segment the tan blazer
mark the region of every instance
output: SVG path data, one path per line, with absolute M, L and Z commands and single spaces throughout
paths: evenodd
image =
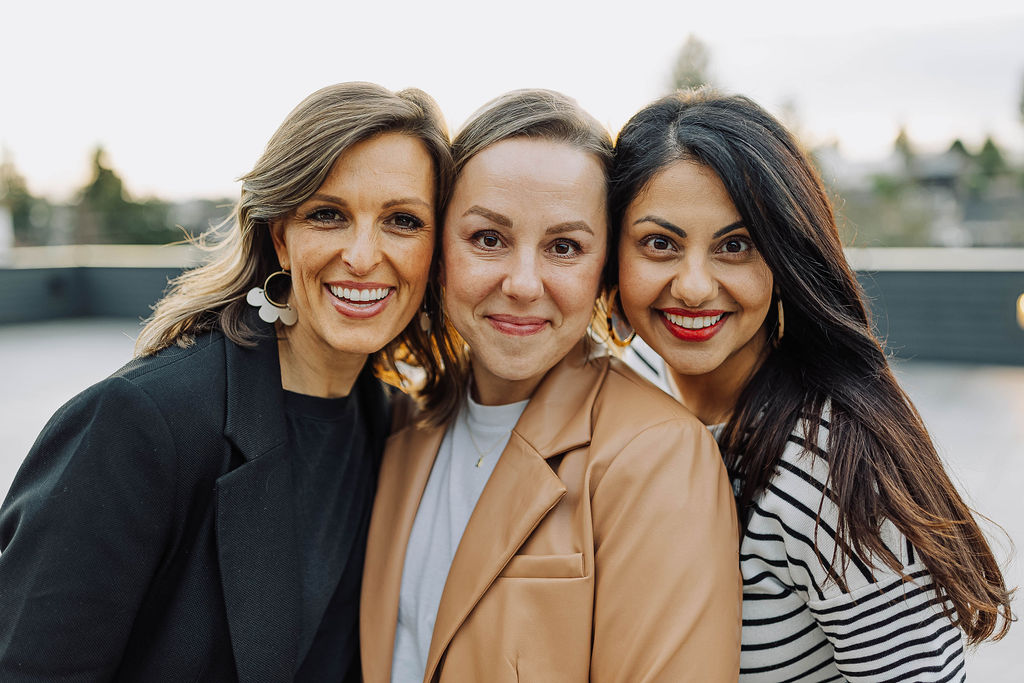
M 449 572 L 436 619 L 424 681 L 466 682 L 689 681 L 735 681 L 738 676 L 741 626 L 741 581 L 738 562 L 737 523 L 732 494 L 716 444 L 707 429 L 673 399 L 646 382 L 619 361 L 607 357 L 584 362 L 582 344 L 546 375 L 518 422 L 470 518 Z M 393 433 L 385 449 L 369 535 L 362 588 L 360 640 L 364 679 L 369 683 L 390 681 L 403 563 L 415 515 L 446 428 L 418 429 L 410 426 Z

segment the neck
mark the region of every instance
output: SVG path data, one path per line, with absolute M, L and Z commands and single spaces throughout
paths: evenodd
M 279 328 L 278 347 L 280 363 L 282 387 L 288 391 L 311 396 L 327 398 L 347 397 L 367 360 L 368 355 L 341 353 L 317 344 L 307 343 L 297 335 L 281 335 Z
M 727 421 L 735 411 L 741 393 L 763 362 L 768 352 L 768 346 L 763 327 L 751 341 L 711 372 L 695 375 L 683 374 L 668 366 L 668 379 L 675 396 L 705 425 L 720 424 Z
M 511 404 L 531 398 L 544 375 L 522 380 L 509 380 L 498 377 L 481 366 L 471 362 L 472 380 L 470 391 L 473 400 L 480 404 L 491 406 Z

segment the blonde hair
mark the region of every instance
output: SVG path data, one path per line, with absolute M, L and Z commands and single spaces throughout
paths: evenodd
M 472 115 L 455 137 L 452 144 L 456 181 L 470 159 L 487 148 L 501 141 L 522 137 L 565 143 L 581 151 L 594 155 L 600 163 L 607 182 L 613 159 L 613 144 L 608 130 L 571 98 L 558 92 L 544 89 L 521 89 L 506 93 L 490 101 Z M 445 367 L 445 380 L 418 392 L 422 410 L 421 423 L 428 425 L 442 424 L 453 417 L 465 399 L 470 374 L 468 349 L 464 340 L 444 316 L 439 288 L 435 287 L 425 301 L 434 324 L 431 331 L 431 347 L 436 349 Z M 607 248 L 611 249 L 611 229 L 609 224 Z
M 270 235 L 270 222 L 289 213 L 315 193 L 323 183 L 340 155 L 357 143 L 387 132 L 401 132 L 420 139 L 433 159 L 435 178 L 435 208 L 439 213 L 452 185 L 454 173 L 447 128 L 437 103 L 418 88 L 393 92 L 372 83 L 353 82 L 328 86 L 309 95 L 288 116 L 273 135 L 253 169 L 241 178 L 242 191 L 232 217 L 200 238 L 198 243 L 213 254 L 208 264 L 185 272 L 170 282 L 168 293 L 157 303 L 135 344 L 136 356 L 147 356 L 171 345 L 190 346 L 197 335 L 217 328 L 238 345 L 252 346 L 263 331 L 251 328 L 245 296 L 251 287 L 262 286 L 267 276 L 280 268 Z M 413 320 L 395 341 L 373 357 L 377 373 L 392 383 L 405 384 L 395 365 L 395 353 L 415 356 L 429 383 L 441 370 L 430 349 L 430 341 Z M 431 276 L 436 277 L 436 257 Z

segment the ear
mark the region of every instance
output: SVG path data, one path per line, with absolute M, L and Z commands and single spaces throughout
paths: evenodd
M 290 262 L 285 237 L 286 226 L 284 219 L 275 219 L 269 223 L 269 228 L 274 248 L 281 268 L 286 270 L 290 270 Z

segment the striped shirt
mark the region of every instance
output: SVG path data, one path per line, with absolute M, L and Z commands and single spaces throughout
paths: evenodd
M 888 520 L 881 525 L 881 539 L 900 561 L 909 582 L 879 559 L 848 554 L 844 543 L 835 544 L 839 512 L 828 489 L 827 420 L 817 428 L 817 443 L 805 444 L 803 424 L 791 436 L 768 487 L 757 499 L 741 542 L 740 557 L 743 580 L 743 624 L 740 680 L 745 682 L 822 681 L 966 681 L 961 631 L 941 612 L 929 572 L 909 542 Z M 667 389 L 663 362 L 648 348 L 640 347 L 627 353 L 627 362 Z M 829 577 L 831 565 L 844 580 L 842 585 Z

